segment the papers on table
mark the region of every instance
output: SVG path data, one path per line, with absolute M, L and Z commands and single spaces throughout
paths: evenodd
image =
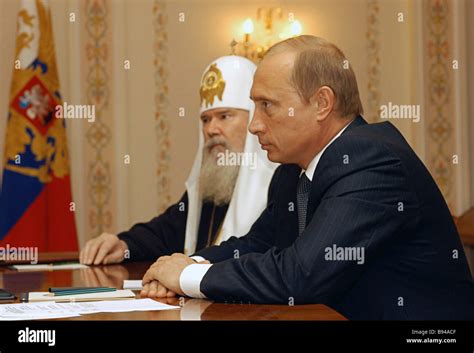
M 164 310 L 179 309 L 179 306 L 173 306 L 161 303 L 148 298 L 146 299 L 127 300 L 88 302 L 60 303 L 46 302 L 24 303 L 16 304 L 8 304 L 0 305 L 0 321 L 29 320 L 75 317 L 86 314 L 90 314 L 102 312 L 106 312 L 110 313 L 117 312 L 146 311 Z
M 69 295 L 55 296 L 48 292 L 30 292 L 28 295 L 28 301 L 31 302 L 43 301 L 62 302 L 69 302 L 73 301 L 78 302 L 90 301 L 107 300 L 129 299 L 133 299 L 137 296 L 130 290 L 115 290 L 117 291 L 98 292 L 94 293 L 80 294 Z
M 142 280 L 124 280 L 123 287 L 123 289 L 138 290 L 142 290 L 143 286 L 142 285 Z
M 35 271 L 56 270 L 71 270 L 87 268 L 89 266 L 78 263 L 60 264 L 56 264 L 52 263 L 54 264 L 45 264 L 23 265 L 15 265 L 11 266 L 12 268 L 17 270 L 20 271 Z

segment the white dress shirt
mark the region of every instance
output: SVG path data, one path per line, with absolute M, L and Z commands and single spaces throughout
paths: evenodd
M 192 264 L 185 267 L 180 276 L 180 287 L 186 296 L 194 298 L 207 298 L 200 290 L 200 283 L 212 264 Z M 306 170 L 302 170 L 301 174 L 305 173 L 309 180 L 312 181 L 316 168 L 321 157 L 324 152 L 344 131 L 348 127 L 352 121 L 346 125 L 313 159 L 309 164 Z M 194 256 L 193 259 L 198 262 L 206 260 L 199 256 Z

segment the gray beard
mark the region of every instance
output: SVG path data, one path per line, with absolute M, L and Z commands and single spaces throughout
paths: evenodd
M 229 204 L 231 200 L 238 175 L 239 174 L 240 166 L 224 166 L 218 165 L 215 156 L 205 148 L 203 152 L 203 160 L 200 173 L 199 183 L 201 199 L 205 202 L 211 202 L 218 206 L 222 205 Z

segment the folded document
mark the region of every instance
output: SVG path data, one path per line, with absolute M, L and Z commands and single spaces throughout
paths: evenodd
M 60 303 L 44 302 L 9 304 L 0 305 L 0 321 L 30 320 L 41 319 L 46 319 L 74 317 L 86 314 L 90 314 L 102 312 L 107 312 L 111 313 L 116 312 L 147 311 L 164 310 L 179 309 L 179 306 L 173 306 L 161 303 L 148 298 L 146 299 L 107 301 L 93 302 L 80 302 Z

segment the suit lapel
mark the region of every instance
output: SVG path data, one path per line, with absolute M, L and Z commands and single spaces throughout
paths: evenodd
M 296 196 L 297 186 L 301 169 L 301 168 L 293 164 L 285 166 L 285 172 L 281 180 L 278 191 L 278 202 L 276 203 L 279 207 L 278 213 L 281 217 L 278 217 L 278 225 L 277 227 L 279 234 L 277 247 L 284 248 L 290 246 L 294 241 L 298 235 L 298 224 Z

